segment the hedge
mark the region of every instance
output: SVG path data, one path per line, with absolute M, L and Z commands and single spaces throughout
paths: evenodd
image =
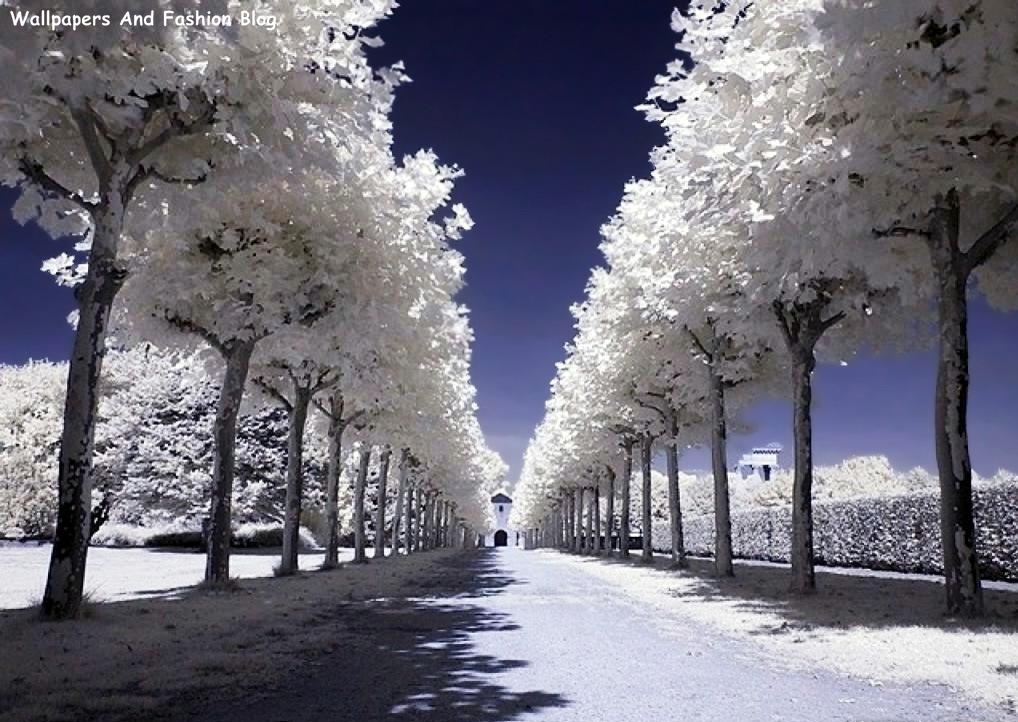
M 912 494 L 814 503 L 814 549 L 817 563 L 829 566 L 852 567 L 913 573 L 943 574 L 940 538 L 938 489 L 923 489 Z M 977 547 L 984 579 L 1018 581 L 1018 486 L 1010 484 L 980 486 L 974 490 Z M 732 516 L 733 550 L 736 557 L 788 563 L 791 542 L 791 506 L 781 506 L 734 512 Z M 684 535 L 687 554 L 712 556 L 714 543 L 714 523 L 712 515 L 684 518 Z M 668 523 L 656 523 L 652 533 L 655 549 L 670 549 Z

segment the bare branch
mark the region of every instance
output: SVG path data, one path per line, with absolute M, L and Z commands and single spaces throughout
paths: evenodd
M 985 263 L 1007 239 L 1008 235 L 1018 224 L 1018 204 L 1016 204 L 992 227 L 988 230 L 964 253 L 967 269 L 970 272 Z

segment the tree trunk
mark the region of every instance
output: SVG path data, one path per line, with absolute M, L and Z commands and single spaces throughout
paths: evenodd
M 385 516 L 387 500 L 387 481 L 391 451 L 388 447 L 381 454 L 380 462 L 375 531 L 375 543 L 374 558 L 385 558 Z
M 440 496 L 436 496 L 436 502 L 434 506 L 435 516 L 433 526 L 433 540 L 432 544 L 433 548 L 440 548 L 442 544 L 442 534 L 443 512 L 444 502 Z
M 214 440 L 215 448 L 210 510 L 210 520 L 205 578 L 206 582 L 214 584 L 223 584 L 229 581 L 229 560 L 231 536 L 231 510 L 235 455 L 236 427 L 251 357 L 255 347 L 255 340 L 231 343 L 226 354 L 226 370 L 218 403 L 214 429 Z
M 652 518 L 652 477 L 651 470 L 653 450 L 653 438 L 648 434 L 644 434 L 641 440 L 642 501 L 642 550 L 641 561 L 648 563 L 653 563 Z
M 574 552 L 578 553 L 582 553 L 583 549 L 583 492 L 582 488 L 576 488 L 573 490 L 574 502 L 574 521 L 576 532 L 574 540 Z
M 813 477 L 811 425 L 811 402 L 812 396 L 811 377 L 815 361 L 811 347 L 807 354 L 804 349 L 793 360 L 793 398 L 795 465 L 792 511 L 792 546 L 791 555 L 792 591 L 802 594 L 812 593 L 816 590 L 813 555 L 812 483 Z
M 442 525 L 444 501 L 440 497 L 436 496 L 435 503 L 433 506 L 432 533 L 431 546 L 434 550 L 441 548 L 442 536 Z
M 576 520 L 578 531 L 578 540 L 577 551 L 581 554 L 585 553 L 587 546 L 587 536 L 585 516 L 585 489 L 581 488 L 576 489 Z
M 668 432 L 669 438 L 665 449 L 666 457 L 671 543 L 671 562 L 673 567 L 684 568 L 688 566 L 685 556 L 678 467 L 678 425 L 675 410 L 670 410 L 668 414 Z
M 625 439 L 623 446 L 624 452 L 623 471 L 621 483 L 620 514 L 620 557 L 629 558 L 629 542 L 631 533 L 630 524 L 630 492 L 632 471 L 633 443 L 632 439 Z
M 616 477 L 613 469 L 608 468 L 608 488 L 606 496 L 605 543 L 606 541 L 606 553 L 610 556 L 613 548 L 612 539 L 614 528 L 614 510 L 615 488 Z
M 371 449 L 370 445 L 365 444 L 360 453 L 360 462 L 354 488 L 354 540 L 355 546 L 353 563 L 367 563 L 366 551 L 365 506 L 366 484 L 371 454 Z
M 421 550 L 422 540 L 422 532 L 424 501 L 424 494 L 422 486 L 419 482 L 416 486 L 413 535 L 413 551 L 417 552 Z
M 338 501 L 339 484 L 342 468 L 342 437 L 345 427 L 341 417 L 341 409 L 338 414 L 333 407 L 334 414 L 330 416 L 328 434 L 329 438 L 328 465 L 326 485 L 326 514 L 327 540 L 324 560 L 322 566 L 323 570 L 338 567 L 339 530 Z
M 564 522 L 566 534 L 565 547 L 568 551 L 572 551 L 574 540 L 574 509 L 573 505 L 574 499 L 572 489 L 566 492 L 564 512 L 565 515 Z
M 399 539 L 402 528 L 402 520 L 404 505 L 406 504 L 407 470 L 409 455 L 408 449 L 404 448 L 401 452 L 398 468 L 399 474 L 397 496 L 394 510 L 393 519 L 391 543 L 391 555 L 396 556 L 399 551 Z
M 283 548 L 279 571 L 281 575 L 293 574 L 298 570 L 299 536 L 303 483 L 303 440 L 309 406 L 312 394 L 309 388 L 295 384 L 294 393 L 294 401 L 289 410 L 286 479 L 286 492 L 284 512 Z
M 404 525 L 403 536 L 404 550 L 406 555 L 410 555 L 413 551 L 413 516 L 414 512 L 413 507 L 414 491 L 414 487 L 408 480 L 406 494 L 404 512 Z
M 938 283 L 938 313 L 940 334 L 935 402 L 935 446 L 941 492 L 941 527 L 947 613 L 974 618 L 983 614 L 983 597 L 977 556 L 972 494 L 972 475 L 967 434 L 967 407 L 969 383 L 967 317 L 967 294 L 968 270 L 967 261 L 959 250 L 959 203 L 956 193 L 951 193 L 935 214 L 929 242 L 930 253 Z
M 431 532 L 435 498 L 434 494 L 430 492 L 425 496 L 420 545 L 421 549 L 426 550 L 431 549 Z
M 594 529 L 593 506 L 593 490 L 590 488 L 583 490 L 583 495 L 586 517 L 584 545 L 584 553 L 589 555 L 593 553 L 594 549 L 593 538 Z
M 433 528 L 434 539 L 433 540 L 433 548 L 441 548 L 442 544 L 442 530 L 444 507 L 444 501 L 440 500 L 440 497 L 436 497 L 435 510 L 435 516 Z
M 559 548 L 563 550 L 567 548 L 568 530 L 568 503 L 564 493 L 560 492 L 560 496 L 558 510 L 558 526 L 560 531 Z
M 577 543 L 578 532 L 576 524 L 576 494 L 574 489 L 570 489 L 569 494 L 569 525 L 570 533 L 568 542 L 570 551 L 575 551 Z
M 601 543 L 602 533 L 600 509 L 600 494 L 599 485 L 595 484 L 592 490 L 593 494 L 593 514 L 595 530 L 594 531 L 594 543 L 593 552 L 596 556 L 601 554 Z
M 813 553 L 812 485 L 813 477 L 811 405 L 812 401 L 812 374 L 816 365 L 815 348 L 824 333 L 844 318 L 844 312 L 839 312 L 825 320 L 823 314 L 829 303 L 830 294 L 821 290 L 813 300 L 794 304 L 787 308 L 780 300 L 774 306 L 785 340 L 792 367 L 793 383 L 793 425 L 795 461 L 792 507 L 791 592 L 805 594 L 813 593 L 816 588 Z
M 715 530 L 715 571 L 718 576 L 727 577 L 734 576 L 727 453 L 727 431 L 724 382 L 718 367 L 718 360 L 721 356 L 720 349 L 720 339 L 714 334 L 712 352 L 708 363 L 711 403 L 712 441 L 711 445 L 714 486 Z
M 42 616 L 52 619 L 72 618 L 78 615 L 83 594 L 87 552 L 89 543 L 94 437 L 99 399 L 99 383 L 105 351 L 105 341 L 113 302 L 125 279 L 125 274 L 117 264 L 117 246 L 123 230 L 124 212 L 123 201 L 107 203 L 93 214 L 94 227 L 92 245 L 86 279 L 76 291 L 79 315 L 68 370 L 58 468 L 58 503 L 55 529 L 46 586 L 41 607 Z

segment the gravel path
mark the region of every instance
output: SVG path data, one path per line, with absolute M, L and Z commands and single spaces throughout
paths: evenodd
M 213 704 L 187 711 L 186 718 L 208 722 L 328 722 L 392 720 L 431 722 L 478 722 L 512 720 L 647 722 L 769 721 L 836 722 L 987 722 L 1014 718 L 968 706 L 943 688 L 878 686 L 820 671 L 813 673 L 784 669 L 781 660 L 764 658 L 754 645 L 734 640 L 677 618 L 651 613 L 614 585 L 607 585 L 558 556 L 505 549 L 449 556 L 439 577 L 421 581 L 419 597 L 359 602 L 341 606 L 330 621 L 341 636 L 337 654 L 282 675 L 276 687 L 243 704 Z

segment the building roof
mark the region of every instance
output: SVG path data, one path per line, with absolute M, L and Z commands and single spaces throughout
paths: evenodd
M 503 493 L 499 493 L 491 498 L 491 503 L 506 504 L 512 504 L 512 499 Z

